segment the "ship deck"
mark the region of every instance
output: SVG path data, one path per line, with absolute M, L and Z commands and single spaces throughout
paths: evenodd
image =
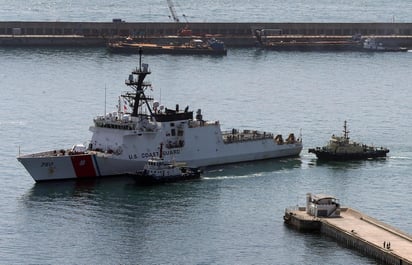
M 230 143 L 246 141 L 258 140 L 267 139 L 273 139 L 273 134 L 271 133 L 258 131 L 256 130 L 245 130 L 241 131 L 234 129 L 230 130 L 232 131 L 228 131 L 222 132 L 223 139 L 224 143 Z

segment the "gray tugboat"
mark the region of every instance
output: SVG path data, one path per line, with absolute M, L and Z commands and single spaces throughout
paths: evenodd
M 350 133 L 347 129 L 347 123 L 345 120 L 344 125 L 343 136 L 338 136 L 332 135 L 331 139 L 327 145 L 323 147 L 319 147 L 308 149 L 309 153 L 314 153 L 318 159 L 323 160 L 356 160 L 372 158 L 385 157 L 390 150 L 382 147 L 378 148 L 355 142 L 350 140 L 348 134 Z

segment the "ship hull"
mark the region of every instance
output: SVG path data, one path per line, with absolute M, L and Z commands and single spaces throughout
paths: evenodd
M 72 155 L 55 155 L 55 151 L 20 156 L 17 158 L 23 165 L 36 182 L 54 180 L 93 178 L 131 174 L 142 169 L 147 161 L 147 157 L 139 157 L 135 159 L 130 156 L 125 155 L 121 156 L 118 155 L 94 152 Z M 249 142 L 230 144 L 217 150 L 213 153 L 200 150 L 196 150 L 199 155 L 194 157 L 192 150 L 183 149 L 172 156 L 177 161 L 185 161 L 189 167 L 202 167 L 268 159 L 298 156 L 302 150 L 302 146 L 301 142 L 279 145 L 270 143 L 274 141 Z
M 177 47 L 173 48 L 151 47 L 142 47 L 146 55 L 147 54 L 163 54 L 186 55 L 227 55 L 227 50 L 217 50 L 202 48 L 191 48 Z M 118 47 L 110 47 L 109 49 L 111 53 L 134 54 L 138 54 L 141 47 L 137 46 L 138 47 L 129 47 L 122 46 Z
M 373 152 L 355 153 L 334 153 L 326 151 L 316 150 L 310 149 L 309 152 L 315 154 L 319 160 L 328 161 L 339 161 L 360 160 L 377 158 L 386 157 L 386 156 L 388 152 L 387 150 L 377 150 Z
M 358 44 L 350 42 L 329 42 L 331 43 L 318 42 L 320 43 L 314 42 L 301 43 L 297 42 L 281 42 L 279 43 L 275 43 L 263 44 L 261 47 L 268 50 L 289 51 L 357 51 L 361 49 Z
M 134 54 L 138 54 L 141 49 L 145 54 L 165 54 L 188 55 L 227 55 L 227 50 L 222 46 L 218 48 L 214 48 L 208 45 L 203 45 L 199 46 L 195 45 L 158 45 L 147 43 L 138 43 L 118 42 L 108 43 L 108 50 L 112 53 Z

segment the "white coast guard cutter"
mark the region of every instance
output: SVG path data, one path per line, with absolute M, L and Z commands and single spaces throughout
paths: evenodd
M 272 133 L 253 130 L 242 130 L 234 129 L 222 132 L 219 121 L 208 121 L 203 119 L 201 109 L 197 110 L 195 118 L 192 111 L 187 108 L 180 110 L 178 105 L 173 109 L 164 108 L 150 96 L 146 96 L 145 91 L 150 87 L 150 83 L 143 81 L 150 72 L 147 64 L 142 64 L 140 54 L 139 67 L 132 71 L 125 83 L 131 90 L 121 95 L 122 99 L 128 102 L 133 111 L 129 113 L 120 108 L 116 111 L 93 119 L 94 123 L 90 128 L 92 137 L 88 146 L 76 145 L 69 149 L 62 149 L 18 156 L 17 158 L 28 171 L 35 181 L 57 180 L 122 175 L 142 169 L 149 158 L 158 156 L 160 143 L 164 143 L 163 156 L 186 162 L 189 167 L 202 167 L 215 165 L 299 155 L 302 149 L 302 141 L 291 133 L 285 141 L 279 134 L 275 137 Z

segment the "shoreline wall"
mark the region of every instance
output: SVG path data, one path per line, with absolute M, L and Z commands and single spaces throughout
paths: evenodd
M 265 22 L 225 23 L 191 23 L 153 22 L 137 22 L 129 23 L 118 19 L 111 22 L 43 22 L 5 21 L 0 22 L 0 46 L 97 46 L 104 47 L 109 39 L 129 36 L 159 43 L 170 41 L 170 36 L 176 36 L 178 32 L 186 26 L 190 28 L 195 36 L 213 36 L 223 41 L 229 47 L 251 47 L 256 45 L 254 34 L 255 29 L 271 29 L 279 36 L 345 36 L 363 35 L 370 36 L 391 36 L 412 39 L 412 23 L 269 23 Z
M 126 36 L 130 35 L 141 36 L 154 36 L 175 35 L 181 29 L 187 25 L 192 30 L 195 35 L 211 34 L 213 35 L 236 36 L 251 36 L 254 29 L 279 29 L 281 34 L 292 35 L 353 35 L 357 34 L 366 35 L 412 35 L 412 23 L 262 23 L 258 22 L 232 23 L 193 23 L 149 22 L 134 22 L 132 23 L 114 20 L 113 22 L 40 22 L 6 21 L 0 22 L 0 35 L 73 35 L 96 36 Z

